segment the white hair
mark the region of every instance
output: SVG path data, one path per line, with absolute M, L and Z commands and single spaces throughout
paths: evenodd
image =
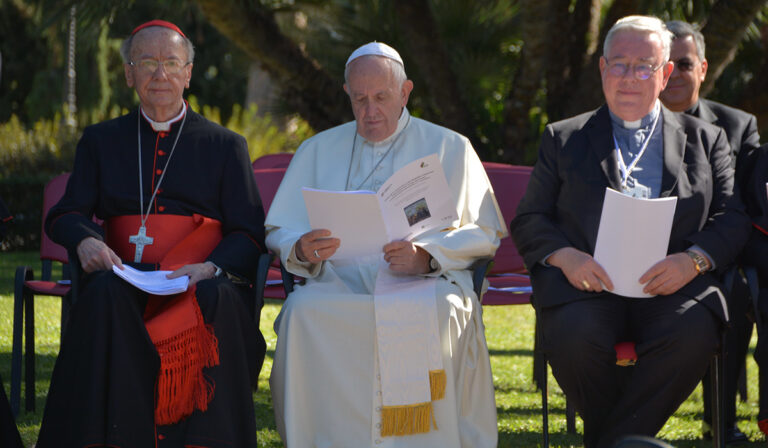
M 350 66 L 356 61 L 363 58 L 368 58 L 370 57 L 379 58 L 385 61 L 388 65 L 391 73 L 399 90 L 407 79 L 404 67 L 401 63 L 385 56 L 371 55 L 366 55 L 355 59 L 355 61 L 351 61 L 345 68 L 344 77 L 345 83 L 349 83 L 349 78 Z
M 673 35 L 667 28 L 664 22 L 659 18 L 651 16 L 632 15 L 619 19 L 611 28 L 608 32 L 604 42 L 603 55 L 605 58 L 609 54 L 613 38 L 619 31 L 635 31 L 658 35 L 662 45 L 662 63 L 669 62 L 671 42 Z
M 184 36 L 169 28 L 160 26 L 150 26 L 139 31 L 127 37 L 122 43 L 120 49 L 120 53 L 124 64 L 131 62 L 131 56 L 132 44 L 134 37 L 140 33 L 145 29 L 160 28 L 167 29 L 175 33 L 181 37 L 183 41 L 183 45 L 187 52 L 187 61 L 184 62 L 192 63 L 194 59 L 195 51 L 191 40 Z

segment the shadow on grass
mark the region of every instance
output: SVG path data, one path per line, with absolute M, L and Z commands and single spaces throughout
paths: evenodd
M 533 350 L 518 349 L 506 350 L 493 349 L 489 349 L 490 356 L 526 356 L 533 357 Z

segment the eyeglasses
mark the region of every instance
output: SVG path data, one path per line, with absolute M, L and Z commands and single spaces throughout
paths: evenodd
M 130 61 L 129 65 L 136 67 L 141 71 L 148 74 L 155 73 L 161 64 L 167 74 L 178 74 L 185 67 L 191 63 L 187 62 L 183 62 L 177 59 L 169 59 L 162 61 L 147 58 L 145 59 L 141 59 L 137 61 Z
M 646 80 L 651 77 L 651 75 L 660 69 L 664 65 L 663 63 L 655 67 L 649 64 L 639 64 L 631 66 L 634 78 L 640 80 Z M 608 64 L 608 71 L 612 76 L 619 77 L 624 77 L 630 69 L 630 65 L 622 62 L 613 62 Z
M 679 71 L 686 72 L 694 71 L 695 65 L 693 62 L 687 60 L 682 60 L 678 61 L 675 61 L 674 63 L 675 69 L 676 67 Z

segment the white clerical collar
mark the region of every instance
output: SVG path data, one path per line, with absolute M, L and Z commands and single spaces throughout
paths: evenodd
M 372 146 L 386 145 L 393 141 L 403 130 L 408 123 L 410 116 L 409 112 L 406 107 L 404 107 L 398 120 L 398 124 L 394 132 L 388 137 L 383 140 L 377 142 L 373 142 L 366 139 L 364 139 L 364 142 Z
M 609 109 L 609 112 L 614 123 L 626 129 L 630 130 L 637 129 L 642 127 L 646 127 L 653 123 L 660 112 L 661 107 L 660 102 L 657 98 L 653 108 L 650 113 L 638 120 L 631 121 L 627 121 L 622 119 L 616 115 Z
M 183 117 L 186 112 L 187 107 L 186 105 L 186 101 L 182 101 L 183 108 L 178 115 L 171 119 L 167 121 L 161 122 L 156 121 L 152 119 L 144 112 L 143 108 L 140 108 L 142 114 L 144 118 L 148 121 L 152 128 L 156 132 L 165 131 L 169 131 L 173 123 L 177 122 Z

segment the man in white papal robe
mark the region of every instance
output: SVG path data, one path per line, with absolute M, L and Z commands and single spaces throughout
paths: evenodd
M 357 49 L 348 59 L 344 87 L 349 96 L 356 120 L 328 130 L 305 141 L 296 153 L 277 192 L 266 219 L 268 247 L 276 253 L 287 270 L 306 279 L 288 297 L 274 325 L 278 336 L 270 383 L 278 431 L 287 447 L 436 447 L 495 447 L 497 443 L 497 420 L 493 384 L 480 304 L 473 290 L 470 267 L 477 259 L 492 257 L 507 231 L 484 168 L 468 140 L 458 133 L 411 116 L 405 106 L 414 84 L 406 78 L 402 60 L 395 50 L 385 44 L 371 43 Z M 376 190 L 396 171 L 411 161 L 436 153 L 440 159 L 459 218 L 450 227 L 422 234 L 411 241 L 391 241 L 378 255 L 341 261 L 329 260 L 345 236 L 310 227 L 301 190 L 302 186 L 328 190 Z M 436 355 L 445 373 L 445 395 L 433 400 L 427 431 L 403 435 L 382 435 L 382 407 L 389 391 L 382 387 L 382 372 L 386 378 L 393 366 L 380 366 L 375 306 L 377 273 L 381 267 L 434 286 L 427 301 L 436 311 Z M 427 343 L 414 339 L 414 349 Z

